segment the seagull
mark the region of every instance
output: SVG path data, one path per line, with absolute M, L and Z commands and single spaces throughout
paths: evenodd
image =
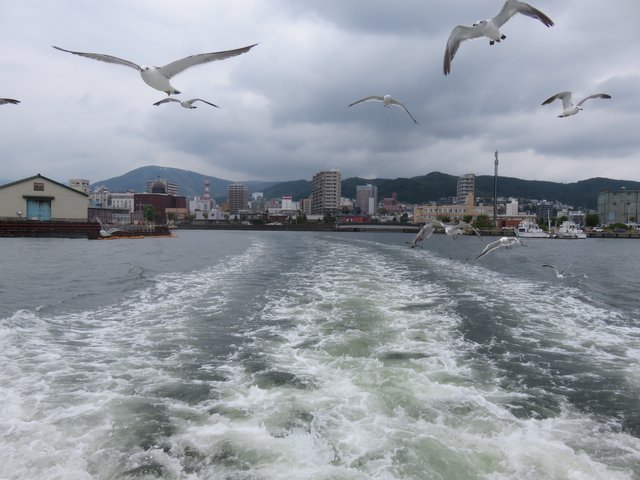
M 107 229 L 105 224 L 98 218 L 96 218 L 96 219 L 100 225 L 101 228 L 99 234 L 103 237 L 111 237 L 113 233 L 117 232 L 118 231 L 123 231 L 122 229 L 114 227 L 115 228 L 109 228 Z
M 419 243 L 428 238 L 434 233 L 436 224 L 440 224 L 436 226 L 442 226 L 442 223 L 438 221 L 433 221 L 425 223 L 416 235 L 412 242 L 408 242 L 411 248 L 416 248 L 414 247 L 420 246 Z
M 172 97 L 168 97 L 155 103 L 152 105 L 158 106 L 165 103 L 172 102 L 177 102 L 183 107 L 189 109 L 194 109 L 198 108 L 192 103 L 199 101 L 217 108 L 221 108 L 214 104 L 199 98 L 195 98 L 188 100 L 184 100 L 182 101 L 178 99 Z
M 537 19 L 548 27 L 554 26 L 554 23 L 547 15 L 528 4 L 517 0 L 507 0 L 498 14 L 491 19 L 483 20 L 474 23 L 471 27 L 460 25 L 456 26 L 452 31 L 447 42 L 444 57 L 443 68 L 445 76 L 449 74 L 451 69 L 451 63 L 462 41 L 482 37 L 489 37 L 491 46 L 507 37 L 498 30 L 512 17 L 518 13 Z
M 550 104 L 557 99 L 561 99 L 564 110 L 562 114 L 558 116 L 559 118 L 571 116 L 576 114 L 583 109 L 582 104 L 588 100 L 594 98 L 611 99 L 610 95 L 604 93 L 600 93 L 587 96 L 575 105 L 572 102 L 572 92 L 568 91 L 564 91 L 556 94 L 544 101 L 542 105 Z
M 572 266 L 572 264 L 570 264 L 561 269 L 558 269 L 555 265 L 549 264 L 542 264 L 543 268 L 544 267 L 552 268 L 555 272 L 557 278 L 563 278 L 564 276 L 564 272 Z
M 21 102 L 19 101 L 14 99 L 6 98 L 0 98 L 0 105 L 7 104 L 17 104 Z
M 164 92 L 168 95 L 181 93 L 170 84 L 170 79 L 177 74 L 193 66 L 236 56 L 247 52 L 257 44 L 256 44 L 232 50 L 198 54 L 192 55 L 170 63 L 162 67 L 142 66 L 130 61 L 106 54 L 80 52 L 68 50 L 55 46 L 52 48 L 62 51 L 104 62 L 117 64 L 127 66 L 138 70 L 144 82 L 155 89 Z
M 382 102 L 384 107 L 388 108 L 391 106 L 396 106 L 404 109 L 406 113 L 410 116 L 414 123 L 418 123 L 417 121 L 411 114 L 403 103 L 394 98 L 389 95 L 379 96 L 374 95 L 363 98 L 348 105 L 350 107 L 360 103 L 373 101 L 377 101 Z
M 490 243 L 486 245 L 482 252 L 476 257 L 476 260 L 489 253 L 501 247 L 504 247 L 509 250 L 516 244 L 525 245 L 518 237 L 501 237 L 500 239 Z
M 480 238 L 481 236 L 480 232 L 476 228 L 469 224 L 465 222 L 461 222 L 456 225 L 447 225 L 439 224 L 445 229 L 445 233 L 450 236 L 455 240 L 459 236 L 465 232 L 463 231 L 470 229 Z

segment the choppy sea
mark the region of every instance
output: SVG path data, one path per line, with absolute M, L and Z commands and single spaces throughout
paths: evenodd
M 455 240 L 439 234 L 427 239 L 422 249 L 407 247 L 412 234 L 382 233 L 179 231 L 175 237 L 99 241 L 56 239 L 0 239 L 0 479 L 493 479 L 529 480 L 640 479 L 640 241 L 619 239 L 556 240 L 538 239 L 473 260 L 491 238 L 463 237 Z M 570 267 L 561 279 L 545 263 Z

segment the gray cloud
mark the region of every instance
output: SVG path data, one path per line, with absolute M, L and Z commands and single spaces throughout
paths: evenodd
M 544 180 L 573 181 L 596 176 L 640 179 L 640 140 L 635 132 L 640 119 L 638 46 L 640 39 L 636 24 L 640 11 L 638 0 L 618 0 L 614 9 L 595 0 L 530 1 L 554 19 L 556 25 L 550 29 L 530 18 L 514 16 L 503 28 L 507 40 L 491 47 L 484 38 L 462 43 L 448 78 L 442 74 L 443 49 L 452 27 L 495 15 L 503 3 L 454 0 L 448 2 L 341 0 L 248 0 L 244 2 L 190 2 L 187 9 L 166 1 L 116 1 L 107 3 L 34 0 L 9 3 L 3 11 L 3 55 L 0 59 L 0 95 L 21 99 L 21 105 L 0 107 L 4 160 L 0 178 L 17 179 L 39 173 L 64 181 L 72 176 L 100 180 L 149 164 L 191 169 L 232 180 L 309 178 L 321 168 L 340 168 L 345 176 L 409 177 L 437 170 L 453 174 L 493 172 L 493 151 L 500 150 L 501 175 Z M 54 51 L 50 46 L 112 54 L 140 63 L 161 65 L 190 54 L 240 47 L 256 42 L 260 44 L 246 55 L 194 68 L 175 76 L 174 83 L 189 98 L 197 96 L 221 105 L 220 110 L 203 105 L 192 111 L 173 105 L 152 106 L 165 95 L 146 86 L 134 70 Z M 561 90 L 573 90 L 578 96 L 603 91 L 614 96 L 610 101 L 591 100 L 578 116 L 559 120 L 560 103 L 542 106 L 542 101 Z M 402 100 L 420 123 L 415 126 L 401 109 L 385 109 L 379 104 L 364 104 L 349 108 L 347 104 L 366 95 L 389 93 Z

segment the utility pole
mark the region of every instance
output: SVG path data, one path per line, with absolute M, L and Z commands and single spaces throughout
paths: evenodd
M 493 217 L 493 226 L 497 229 L 497 192 L 498 170 L 498 163 L 499 165 L 498 156 L 498 151 L 495 151 L 494 172 L 494 194 Z

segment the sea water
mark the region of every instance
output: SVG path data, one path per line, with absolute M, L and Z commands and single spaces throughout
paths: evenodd
M 175 237 L 97 241 L 54 239 L 0 239 L 0 478 L 5 479 L 545 479 L 640 479 L 640 241 L 612 239 L 562 240 L 534 239 L 508 250 L 503 248 L 474 260 L 491 238 L 432 236 L 419 248 L 409 249 L 410 233 L 179 231 Z M 572 265 L 561 279 L 541 264 Z

